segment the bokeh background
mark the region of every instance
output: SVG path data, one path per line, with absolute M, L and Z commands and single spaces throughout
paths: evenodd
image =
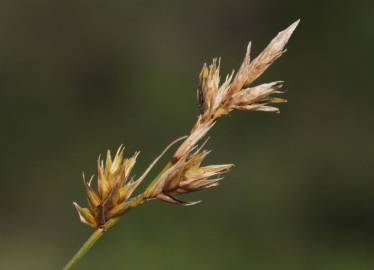
M 374 213 L 373 96 L 374 5 L 372 1 L 261 1 L 257 0 L 203 1 L 35 0 L 0 0 L 0 152 L 0 269 L 9 270 L 30 269 L 60 269 L 90 233 L 90 229 L 79 222 L 71 201 L 85 202 L 80 173 L 94 174 L 97 156 L 122 144 L 127 145 L 127 153 L 142 150 L 135 172 L 139 175 L 148 163 L 172 140 L 188 132 L 198 112 L 195 100 L 196 80 L 202 64 L 217 56 L 222 56 L 223 75 L 238 67 L 248 41 L 253 40 L 254 55 L 258 53 L 274 35 L 300 17 L 302 21 L 288 46 L 288 51 L 257 83 L 285 79 L 289 102 L 279 115 L 260 113 L 234 113 L 218 123 L 212 132 L 208 147 L 214 150 L 209 159 L 211 163 L 233 162 L 237 165 L 218 189 L 193 194 L 192 198 L 205 200 L 202 204 L 187 208 L 152 202 L 130 212 L 93 249 L 76 269 L 256 269 L 355 270 L 374 269 Z

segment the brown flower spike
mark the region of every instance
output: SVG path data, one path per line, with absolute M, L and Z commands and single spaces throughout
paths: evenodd
M 92 187 L 92 178 L 88 182 L 83 178 L 84 187 L 86 191 L 89 208 L 81 208 L 78 204 L 74 203 L 82 222 L 94 228 L 101 228 L 109 221 L 118 217 L 128 210 L 148 200 L 159 199 L 170 203 L 184 205 L 192 205 L 199 202 L 185 202 L 180 200 L 176 196 L 217 186 L 222 178 L 221 175 L 229 171 L 233 165 L 229 164 L 203 166 L 202 163 L 209 152 L 197 146 L 199 142 L 214 125 L 219 118 L 228 114 L 233 110 L 250 111 L 261 111 L 278 113 L 279 109 L 273 105 L 287 102 L 283 99 L 273 95 L 282 93 L 283 82 L 279 81 L 252 86 L 253 82 L 276 60 L 285 52 L 285 46 L 299 22 L 299 20 L 280 32 L 256 58 L 250 60 L 251 43 L 249 43 L 242 63 L 237 73 L 233 72 L 227 76 L 221 85 L 220 80 L 220 59 L 214 59 L 211 65 L 204 64 L 199 76 L 197 91 L 197 99 L 200 110 L 200 114 L 189 135 L 172 142 L 155 160 L 138 179 L 131 177 L 131 171 L 136 162 L 139 152 L 137 152 L 128 158 L 124 158 L 124 148 L 120 147 L 113 159 L 109 150 L 105 162 L 99 158 L 98 163 L 97 190 Z M 161 172 L 144 191 L 135 196 L 132 196 L 137 187 L 141 184 L 153 166 L 172 145 L 183 139 L 184 140 L 172 157 L 170 161 Z

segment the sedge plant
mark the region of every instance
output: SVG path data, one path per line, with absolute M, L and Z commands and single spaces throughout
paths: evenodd
M 140 177 L 134 178 L 131 173 L 138 157 L 139 151 L 128 157 L 124 156 L 124 147 L 120 146 L 113 157 L 109 150 L 104 160 L 100 156 L 97 162 L 97 181 L 95 186 L 93 182 L 94 176 L 88 180 L 83 176 L 83 184 L 89 207 L 82 207 L 75 202 L 73 203 L 77 211 L 81 222 L 91 227 L 94 231 L 88 239 L 65 266 L 63 270 L 72 269 L 81 258 L 87 253 L 100 237 L 112 227 L 129 210 L 149 201 L 156 199 L 172 204 L 190 206 L 198 203 L 201 201 L 183 201 L 179 195 L 196 191 L 212 188 L 218 185 L 222 179 L 222 175 L 230 170 L 234 164 L 203 165 L 203 161 L 209 153 L 205 148 L 205 144 L 199 144 L 219 118 L 229 114 L 232 110 L 249 111 L 258 111 L 280 113 L 277 104 L 288 102 L 279 96 L 282 92 L 283 81 L 277 81 L 253 86 L 253 82 L 265 72 L 267 68 L 285 52 L 285 46 L 299 23 L 299 19 L 277 35 L 257 57 L 252 60 L 250 56 L 251 48 L 251 42 L 248 46 L 242 63 L 238 71 L 227 75 L 222 84 L 220 78 L 220 59 L 214 59 L 210 65 L 204 64 L 198 78 L 197 97 L 200 113 L 189 134 L 174 141 L 153 161 Z M 139 186 L 159 159 L 176 143 L 181 143 L 168 162 L 157 176 L 149 184 L 142 192 L 136 192 Z

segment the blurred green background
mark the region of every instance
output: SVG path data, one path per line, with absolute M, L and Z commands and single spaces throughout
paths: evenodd
M 222 57 L 223 75 L 238 67 L 249 39 L 253 41 L 254 55 L 258 53 L 276 33 L 298 19 L 302 21 L 288 45 L 288 51 L 257 83 L 279 80 L 286 80 L 288 104 L 283 106 L 281 115 L 261 113 L 235 113 L 217 123 L 207 147 L 214 150 L 208 161 L 212 163 L 236 163 L 235 167 L 218 189 L 193 194 L 192 198 L 203 199 L 203 203 L 189 208 L 173 206 L 160 202 L 149 203 L 130 212 L 102 239 L 76 269 L 253 269 L 258 270 L 303 269 L 374 269 L 374 146 L 372 66 L 374 39 L 374 5 L 372 1 L 209 1 L 169 1 L 69 0 L 59 1 L 37 0 L 0 0 L 0 117 L 1 122 L 0 199 L 0 269 L 60 269 L 92 231 L 80 223 L 71 202 L 86 203 L 80 179 L 83 170 L 88 174 L 94 173 L 98 154 L 125 144 L 129 154 L 137 150 L 143 151 L 134 172 L 138 175 L 170 141 L 188 132 L 198 113 L 195 97 L 197 76 L 203 63 L 218 55 Z

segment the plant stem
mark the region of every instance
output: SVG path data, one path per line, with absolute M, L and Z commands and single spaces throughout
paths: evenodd
M 115 218 L 110 220 L 100 228 L 96 229 L 94 232 L 81 247 L 74 255 L 70 260 L 65 266 L 62 270 L 69 270 L 73 268 L 76 264 L 92 247 L 96 242 L 99 238 L 100 239 L 103 234 L 116 223 L 117 223 L 119 219 Z

